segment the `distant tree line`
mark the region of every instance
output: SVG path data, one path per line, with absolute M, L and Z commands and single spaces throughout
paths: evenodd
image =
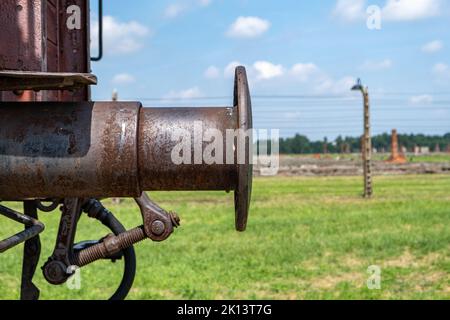
M 280 139 L 280 154 L 307 154 L 334 153 L 346 153 L 359 152 L 361 149 L 361 137 L 346 137 L 338 136 L 334 141 L 330 141 L 326 138 L 321 141 L 311 141 L 304 135 L 297 134 L 295 137 Z M 431 136 L 422 134 L 398 134 L 399 147 L 406 147 L 408 151 L 412 152 L 416 146 L 427 147 L 434 152 L 438 145 L 440 151 L 446 151 L 450 143 L 450 132 L 442 136 L 434 135 Z M 377 135 L 372 137 L 373 148 L 377 149 L 379 152 L 384 151 L 389 152 L 391 148 L 391 134 L 383 133 L 385 134 Z

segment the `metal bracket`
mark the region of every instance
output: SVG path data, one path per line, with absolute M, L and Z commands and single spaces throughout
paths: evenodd
M 69 268 L 71 265 L 71 260 L 73 253 L 73 248 L 76 230 L 79 218 L 81 214 L 81 200 L 76 198 L 69 198 L 64 200 L 64 203 L 62 209 L 62 214 L 55 248 L 52 255 L 42 268 L 45 279 L 51 284 L 58 285 L 65 283 L 70 276 Z
M 28 240 L 33 238 L 38 235 L 44 230 L 45 226 L 39 221 L 28 216 L 15 211 L 6 207 L 0 205 L 0 214 L 10 219 L 23 224 L 27 227 L 25 230 L 15 235 L 0 242 L 0 254 Z
M 23 262 L 22 270 L 21 289 L 21 300 L 27 300 L 31 301 L 39 299 L 40 291 L 33 282 L 33 278 L 39 261 L 41 250 L 41 244 L 39 234 L 31 239 L 27 240 L 24 245 Z M 34 201 L 24 201 L 24 214 L 31 217 L 38 220 L 37 207 Z
M 140 208 L 144 223 L 144 227 L 147 237 L 154 241 L 159 242 L 166 240 L 172 233 L 174 228 L 178 227 L 180 224 L 180 219 L 175 213 L 171 212 L 167 212 L 151 200 L 148 195 L 144 192 L 139 198 L 135 198 L 136 202 Z
M 87 73 L 74 73 L 52 72 L 41 72 L 19 71 L 0 71 L 0 91 L 14 91 L 19 92 L 25 90 L 33 90 L 37 91 L 42 90 L 73 90 L 84 86 L 97 84 L 97 79 L 95 75 Z
M 45 228 L 43 224 L 37 220 L 37 209 L 34 201 L 24 201 L 24 215 L 6 207 L 0 205 L 0 214 L 8 218 L 25 225 L 25 230 L 7 239 L 0 242 L 0 253 L 2 253 L 24 242 L 25 242 L 23 254 L 21 289 L 21 300 L 38 300 L 40 292 L 33 282 L 33 279 L 40 255 L 41 247 L 39 235 Z

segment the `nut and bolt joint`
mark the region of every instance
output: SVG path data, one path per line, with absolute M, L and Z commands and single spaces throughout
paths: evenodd
M 163 222 L 159 220 L 154 220 L 151 226 L 151 231 L 154 235 L 159 236 L 161 236 L 165 231 L 165 226 Z

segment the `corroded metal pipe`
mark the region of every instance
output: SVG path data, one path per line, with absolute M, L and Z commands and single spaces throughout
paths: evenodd
M 139 162 L 140 184 L 145 191 L 160 190 L 224 190 L 229 191 L 234 190 L 237 184 L 237 164 L 226 165 L 226 130 L 238 128 L 236 108 L 143 108 L 141 112 L 139 134 Z M 223 156 L 220 160 L 222 164 L 195 164 L 196 157 L 201 156 L 209 142 L 202 142 L 202 137 L 198 137 L 196 130 L 201 129 L 204 133 L 211 129 L 217 130 L 224 139 L 222 144 Z M 172 160 L 172 152 L 179 141 L 175 139 L 173 135 L 176 130 L 180 130 L 191 136 L 190 164 L 175 164 Z M 200 152 L 195 152 L 195 144 L 201 146 Z M 203 124 L 200 129 L 199 123 Z
M 92 103 L 88 102 L 66 103 L 50 103 L 46 102 L 26 103 L 13 103 L 1 102 L 0 107 L 0 200 L 9 200 L 65 198 L 69 196 L 80 198 L 90 197 L 129 196 L 138 195 L 140 191 L 138 178 L 137 157 L 137 132 L 140 103 Z
M 162 190 L 166 191 L 181 190 L 234 190 L 237 184 L 237 165 L 215 164 L 174 164 L 171 158 L 172 151 L 179 142 L 174 140 L 172 135 L 175 130 L 183 130 L 192 136 L 191 158 L 194 162 L 194 123 L 202 120 L 203 130 L 214 129 L 226 135 L 226 130 L 238 128 L 236 111 L 232 108 L 163 108 L 159 109 L 143 108 L 136 102 L 98 102 L 94 103 L 0 103 L 0 200 L 19 200 L 35 198 L 44 199 L 63 198 L 69 195 L 79 198 L 130 197 L 137 197 L 144 191 Z
M 236 72 L 234 107 L 210 108 L 143 108 L 139 102 L 54 102 L 0 103 L 0 201 L 17 201 L 35 199 L 138 197 L 145 191 L 214 190 L 235 191 L 236 215 L 242 217 L 247 215 L 250 200 L 252 172 L 251 159 L 252 142 L 241 138 L 244 131 L 252 128 L 251 115 L 251 105 L 245 68 L 238 68 Z M 223 161 L 216 163 L 207 163 L 203 156 L 210 142 L 217 140 L 217 135 L 204 142 L 204 132 L 215 131 L 223 140 Z M 176 139 L 176 132 L 181 132 L 181 137 L 187 138 L 188 146 L 181 154 L 188 153 L 192 162 L 180 164 L 173 161 L 173 149 L 182 142 Z M 239 163 L 237 157 L 240 149 L 238 141 L 245 141 L 245 163 Z M 239 136 L 237 140 L 226 141 L 230 130 Z M 245 229 L 246 219 L 239 219 L 238 231 Z

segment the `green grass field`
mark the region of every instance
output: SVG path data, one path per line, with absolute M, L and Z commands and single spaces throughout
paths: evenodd
M 247 232 L 240 234 L 234 231 L 233 194 L 213 193 L 157 193 L 152 195 L 165 209 L 177 211 L 182 218 L 182 227 L 165 243 L 156 244 L 149 241 L 137 246 L 138 268 L 135 284 L 129 299 L 430 299 L 450 299 L 450 175 L 444 176 L 422 176 L 376 177 L 374 181 L 375 195 L 371 201 L 360 198 L 362 178 L 259 178 L 255 180 L 252 209 Z M 82 287 L 80 291 L 68 290 L 66 286 L 54 287 L 46 284 L 39 269 L 35 281 L 41 289 L 41 299 L 106 299 L 118 283 L 122 269 L 122 263 L 99 262 L 82 270 Z M 17 299 L 19 294 L 22 246 L 0 256 L 0 299 Z M 41 266 L 53 250 L 58 223 L 58 214 L 41 214 L 41 219 L 46 225 L 46 232 L 42 235 L 43 247 Z M 120 206 L 104 202 L 129 228 L 141 224 L 138 209 L 130 199 Z M 106 229 L 84 217 L 78 230 L 77 240 L 96 239 L 105 235 Z M 381 266 L 381 290 L 369 290 L 366 285 L 368 277 L 367 268 L 372 265 Z M 0 237 L 6 237 L 21 228 L 1 218 Z

